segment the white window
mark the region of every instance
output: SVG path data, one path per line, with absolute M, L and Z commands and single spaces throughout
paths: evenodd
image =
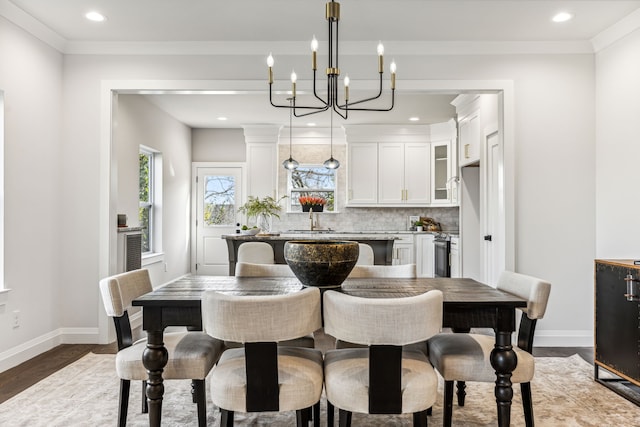
M 160 239 L 158 234 L 160 230 L 159 222 L 160 214 L 158 211 L 158 192 L 161 188 L 161 179 L 159 163 L 161 159 L 158 153 L 146 148 L 141 147 L 139 154 L 139 224 L 142 229 L 142 253 L 146 255 L 160 251 L 159 243 Z
M 303 210 L 300 201 L 300 197 L 316 197 L 324 199 L 326 203 L 324 206 L 324 212 L 334 212 L 336 208 L 335 204 L 337 183 L 336 169 L 328 169 L 321 165 L 300 165 L 299 167 L 288 172 L 288 178 L 289 212 L 299 212 Z

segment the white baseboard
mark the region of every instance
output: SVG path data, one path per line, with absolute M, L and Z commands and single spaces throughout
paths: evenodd
M 592 330 L 536 330 L 534 342 L 534 347 L 594 347 L 594 336 Z
M 98 328 L 61 328 L 40 336 L 0 353 L 0 372 L 3 372 L 24 362 L 61 344 L 92 344 L 98 342 Z

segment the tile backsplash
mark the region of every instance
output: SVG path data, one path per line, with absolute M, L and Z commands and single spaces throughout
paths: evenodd
M 404 208 L 352 208 L 344 207 L 337 213 L 324 212 L 320 213 L 314 213 L 314 217 L 317 222 L 317 227 L 321 229 L 331 229 L 339 231 L 398 231 L 407 230 L 409 226 L 408 217 L 412 215 L 432 218 L 439 223 L 444 231 L 459 231 L 459 207 Z M 282 213 L 279 218 L 273 218 L 273 231 L 284 231 L 294 229 L 310 229 L 309 213 Z

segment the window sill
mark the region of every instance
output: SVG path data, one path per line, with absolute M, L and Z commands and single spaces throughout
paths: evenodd
M 164 261 L 164 253 L 152 253 L 148 254 L 144 254 L 142 257 L 141 263 L 142 267 L 144 267 L 152 264 L 159 263 Z

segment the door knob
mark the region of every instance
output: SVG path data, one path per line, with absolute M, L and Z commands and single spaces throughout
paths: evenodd
M 484 238 L 485 241 L 492 241 L 492 235 L 485 235 Z

